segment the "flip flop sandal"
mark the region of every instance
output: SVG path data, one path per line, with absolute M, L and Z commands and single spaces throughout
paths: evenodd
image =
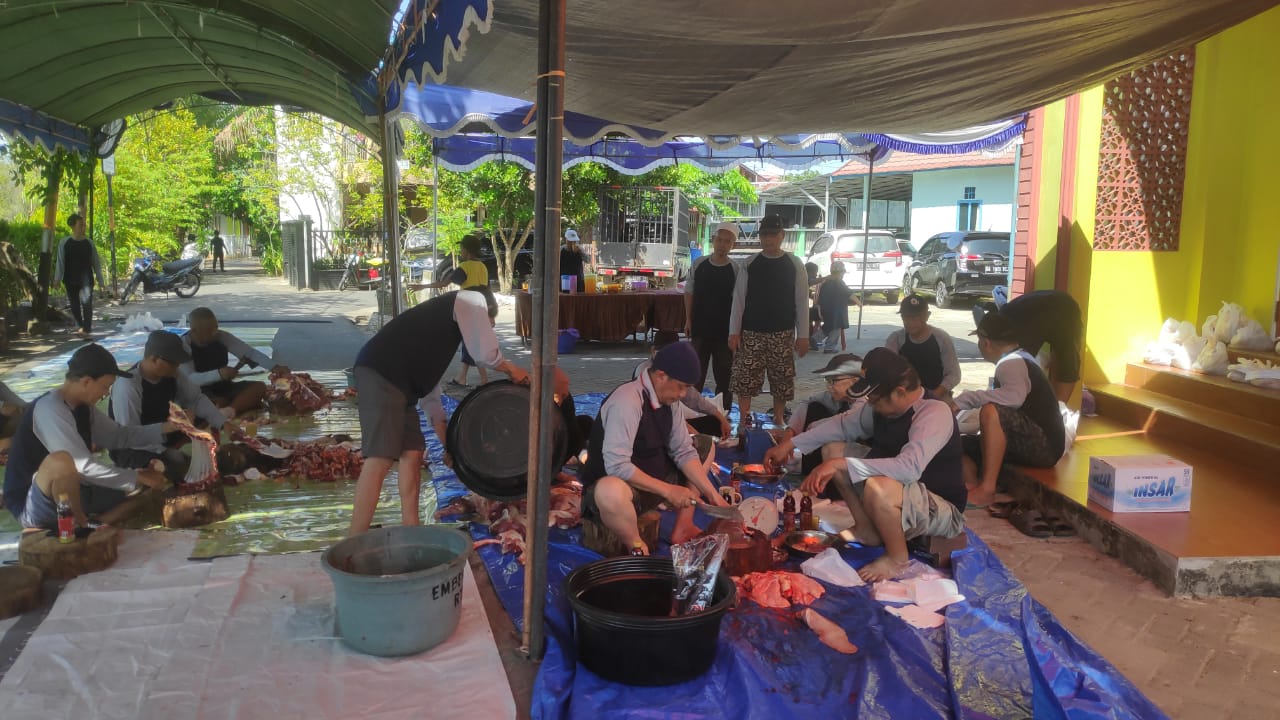
M 1076 535 L 1076 531 L 1074 526 L 1060 518 L 1056 517 L 1044 517 L 1044 521 L 1050 525 L 1054 537 L 1072 537 Z
M 997 501 L 990 504 L 987 509 L 992 517 L 999 519 L 1008 519 L 1013 511 L 1018 507 L 1017 502 L 1012 500 L 1008 501 Z
M 1036 538 L 1047 538 L 1053 536 L 1053 528 L 1038 510 L 1018 507 L 1012 511 L 1008 519 L 1013 526 L 1025 535 Z

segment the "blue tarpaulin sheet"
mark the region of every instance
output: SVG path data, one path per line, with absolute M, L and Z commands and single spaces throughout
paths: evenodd
M 827 647 L 790 611 L 767 609 L 745 599 L 723 619 L 716 662 L 705 676 L 678 685 L 656 688 L 630 687 L 602 679 L 576 662 L 571 608 L 564 593 L 564 580 L 574 569 L 601 556 L 580 546 L 581 529 L 551 530 L 547 563 L 546 653 L 533 690 L 532 717 L 542 720 L 594 719 L 606 713 L 611 718 L 762 718 L 1070 718 L 1074 720 L 1166 717 L 1106 660 L 1079 641 L 1033 598 L 980 538 L 969 532 L 969 546 L 953 556 L 953 576 L 967 601 L 947 606 L 943 628 L 920 630 L 887 613 L 866 587 L 844 588 L 824 583 L 828 592 L 810 607 L 842 627 L 860 651 L 847 657 Z M 501 602 L 518 628 L 522 622 L 524 566 L 491 544 L 479 549 Z M 441 505 L 465 492 L 451 472 L 438 472 L 434 482 Z M 879 556 L 881 549 L 853 547 L 841 551 L 855 568 Z M 595 394 L 574 398 L 581 412 L 594 413 L 604 396 Z M 751 486 L 743 494 L 773 494 L 774 488 Z M 472 526 L 476 539 L 490 537 L 484 526 Z M 438 443 L 428 451 L 438 455 Z

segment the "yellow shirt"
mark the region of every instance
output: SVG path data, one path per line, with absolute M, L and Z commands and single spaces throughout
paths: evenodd
M 466 275 L 465 283 L 459 283 L 462 287 L 485 286 L 487 287 L 489 283 L 487 268 L 482 262 L 474 260 L 468 260 L 458 264 L 457 269 L 463 271 Z

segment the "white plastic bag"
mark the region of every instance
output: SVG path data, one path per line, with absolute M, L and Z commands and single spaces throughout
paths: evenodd
M 1194 362 L 1205 349 L 1208 344 L 1208 338 L 1194 337 L 1191 340 L 1181 345 L 1179 350 L 1175 351 L 1173 356 L 1172 365 L 1177 368 L 1185 370 L 1192 370 Z
M 133 314 L 120 326 L 123 333 L 146 332 L 150 332 L 164 329 L 163 321 L 152 316 L 150 312 Z
M 1175 352 L 1175 349 L 1182 349 L 1176 342 L 1159 341 L 1149 343 L 1144 351 L 1143 358 L 1144 362 L 1152 365 L 1167 366 L 1172 365 Z
M 1071 409 L 1063 402 L 1059 400 L 1059 410 L 1063 419 L 1066 441 L 1064 447 L 1063 457 L 1069 452 L 1075 440 L 1078 430 L 1078 425 L 1080 416 L 1079 412 Z
M 1178 341 L 1180 322 L 1171 317 L 1166 319 L 1162 325 L 1158 338 L 1158 343 L 1173 343 Z
M 1219 342 L 1228 343 L 1243 321 L 1244 316 L 1243 309 L 1239 305 L 1223 301 L 1223 305 L 1218 314 L 1215 326 L 1214 335 Z
M 1218 316 L 1216 315 L 1211 315 L 1203 322 L 1201 329 L 1201 336 L 1207 338 L 1213 337 L 1215 332 Z
M 961 410 L 956 416 L 957 423 L 962 434 L 969 435 L 977 435 L 980 430 L 980 408 L 971 408 L 969 409 Z
M 1222 342 L 1218 342 L 1207 345 L 1192 364 L 1192 370 L 1211 375 L 1225 375 L 1229 365 L 1226 345 Z
M 1229 347 L 1243 350 L 1256 351 L 1268 351 L 1272 346 L 1272 340 L 1256 320 L 1249 320 L 1244 324 L 1240 326 L 1230 340 Z
M 1193 340 L 1197 337 L 1195 326 L 1191 322 L 1184 321 L 1179 324 L 1177 332 L 1177 343 L 1184 344 Z

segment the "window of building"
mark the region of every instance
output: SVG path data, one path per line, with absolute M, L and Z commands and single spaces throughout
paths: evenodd
M 957 202 L 957 230 L 962 232 L 976 230 L 980 228 L 980 220 L 981 200 L 966 199 Z
M 976 186 L 965 186 L 963 192 L 963 199 L 968 200 L 972 200 L 976 198 Z

